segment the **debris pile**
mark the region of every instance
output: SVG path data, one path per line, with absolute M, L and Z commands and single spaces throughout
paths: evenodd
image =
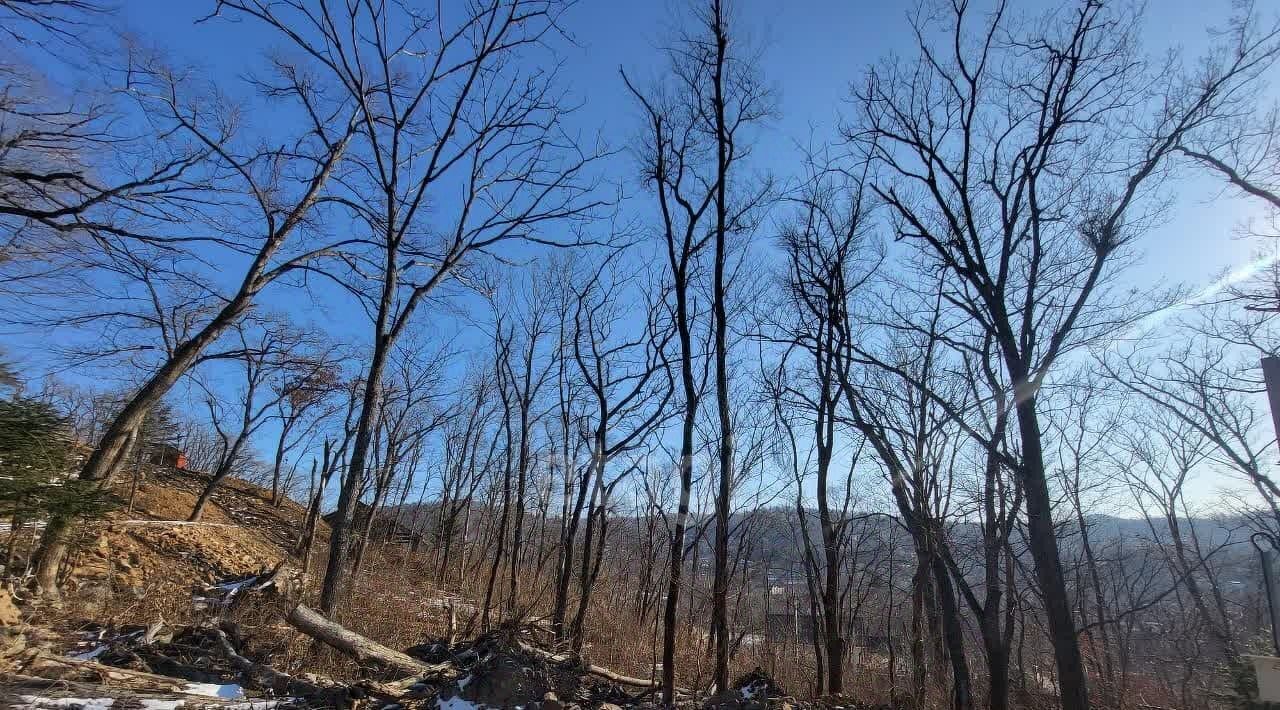
M 4 695 L 0 695 L 0 707 L 169 708 L 379 708 L 468 710 L 517 707 L 552 710 L 659 706 L 654 682 L 625 676 L 543 648 L 535 638 L 545 632 L 537 626 L 503 628 L 466 642 L 433 641 L 398 652 L 338 625 L 300 603 L 288 602 L 285 619 L 294 629 L 355 659 L 365 672 L 362 680 L 342 683 L 310 674 L 292 675 L 272 666 L 270 652 L 256 646 L 225 613 L 258 593 L 284 599 L 292 597 L 294 574 L 283 566 L 255 575 L 243 575 L 199 587 L 193 596 L 212 614 L 203 623 L 170 628 L 158 621 L 149 626 L 91 627 L 71 642 L 23 642 L 1 660 Z M 683 694 L 679 707 L 738 708 L 783 708 L 794 707 L 768 675 L 756 670 L 723 693 L 709 699 Z
M 505 627 L 466 641 L 457 641 L 456 613 L 476 611 L 470 600 L 409 589 L 401 591 L 429 611 L 448 610 L 448 636 L 399 650 L 353 631 L 301 603 L 305 581 L 298 570 L 276 561 L 289 557 L 288 521 L 278 517 L 273 525 L 250 525 L 277 514 L 260 494 L 229 489 L 215 500 L 203 522 L 194 524 L 175 519 L 189 504 L 196 481 L 174 480 L 146 489 L 130 519 L 115 517 L 96 527 L 71 564 L 75 602 L 53 608 L 63 622 L 46 627 L 27 624 L 34 616 L 0 588 L 0 710 L 11 707 L 170 710 L 176 708 L 373 708 L 470 710 L 517 707 L 551 710 L 661 708 L 661 689 L 653 679 L 631 677 L 590 663 L 555 646 L 544 624 Z M 678 708 L 773 708 L 828 707 L 793 701 L 765 672 L 757 670 L 715 696 L 677 689 Z M 298 647 L 307 649 L 301 658 L 326 658 L 322 667 L 299 661 Z M 312 672 L 327 667 L 333 679 Z
M 712 696 L 705 704 L 705 708 L 719 710 L 769 708 L 783 709 L 796 707 L 796 700 L 788 696 L 772 677 L 762 669 L 758 668 L 738 678 L 729 688 Z

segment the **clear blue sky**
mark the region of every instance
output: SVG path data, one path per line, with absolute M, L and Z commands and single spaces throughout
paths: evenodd
M 862 69 L 887 53 L 912 51 L 906 18 L 910 3 L 857 0 L 793 0 L 785 3 L 743 0 L 732 4 L 754 43 L 763 47 L 762 70 L 777 92 L 779 117 L 761 137 L 756 148 L 759 168 L 783 176 L 794 175 L 799 145 L 830 137 L 846 104 L 850 83 Z M 669 40 L 689 5 L 681 1 L 626 2 L 583 0 L 568 12 L 564 24 L 578 45 L 563 46 L 565 84 L 584 105 L 574 120 L 586 134 L 600 131 L 612 146 L 622 145 L 634 134 L 639 118 L 617 75 L 620 67 L 640 78 L 652 76 L 663 64 L 657 48 Z M 1239 224 L 1251 214 L 1249 203 L 1221 198 L 1217 183 L 1209 179 L 1184 183 L 1170 219 L 1144 240 L 1149 259 L 1133 274 L 1138 281 L 1203 282 L 1214 272 L 1246 261 L 1253 244 L 1231 237 Z M 277 39 L 255 23 L 218 20 L 195 24 L 214 7 L 211 0 L 128 0 L 121 9 L 125 22 L 138 37 L 168 49 L 177 57 L 230 79 L 253 68 Z M 1147 4 L 1147 50 L 1155 56 L 1171 47 L 1180 47 L 1193 59 L 1206 45 L 1206 27 L 1222 23 L 1231 11 L 1230 0 L 1161 0 Z M 626 156 L 620 156 L 616 175 L 630 179 L 634 172 Z M 1048 6 L 1047 2 L 1014 2 L 1020 10 Z
M 865 67 L 890 52 L 913 53 L 905 15 L 911 3 L 852 0 L 796 0 L 781 3 L 762 0 L 743 0 L 731 3 L 754 44 L 762 46 L 761 71 L 776 90 L 778 117 L 761 136 L 756 147 L 757 168 L 784 177 L 797 174 L 799 145 L 830 138 L 846 105 L 850 81 L 859 77 Z M 573 120 L 585 135 L 600 132 L 609 144 L 621 147 L 636 131 L 639 118 L 617 75 L 620 66 L 643 81 L 662 68 L 664 60 L 658 48 L 671 38 L 688 11 L 688 2 L 621 2 L 583 0 L 567 14 L 563 23 L 577 44 L 563 46 L 565 85 L 584 106 Z M 1256 244 L 1232 238 L 1237 226 L 1250 215 L 1250 204 L 1220 198 L 1217 183 L 1207 178 L 1182 184 L 1173 215 L 1142 242 L 1148 258 L 1133 273 L 1136 286 L 1175 282 L 1205 283 L 1215 272 L 1244 262 Z M 254 22 L 194 21 L 212 11 L 213 0 L 125 0 L 119 10 L 128 30 L 143 41 L 168 50 L 179 62 L 192 64 L 233 85 L 237 76 L 254 69 L 278 39 Z M 1158 0 L 1147 5 L 1147 51 L 1155 56 L 1172 47 L 1182 47 L 1190 59 L 1206 47 L 1206 25 L 1223 22 L 1231 11 L 1230 0 Z M 364 318 L 352 308 L 351 313 L 327 313 L 323 321 L 330 327 L 350 329 L 349 335 L 368 337 Z M 13 351 L 29 372 L 40 370 L 39 340 L 20 336 Z M 633 182 L 634 168 L 625 152 L 609 170 L 617 178 Z M 1048 6 L 1038 1 L 1013 3 L 1020 9 Z

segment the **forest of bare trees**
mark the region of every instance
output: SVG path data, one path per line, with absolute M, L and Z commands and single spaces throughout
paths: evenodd
M 157 47 L 111 5 L 90 0 L 0 0 L 0 312 L 5 320 L 0 391 L 58 413 L 84 450 L 67 481 L 84 506 L 53 496 L 5 506 L 12 535 L 38 521 L 39 538 L 24 586 L 52 602 L 78 528 L 100 510 L 95 491 L 143 475 L 141 462 L 163 448 L 181 449 L 201 488 L 190 522 L 230 478 L 252 481 L 307 510 L 290 546 L 318 587 L 316 609 L 335 620 L 387 547 L 378 520 L 409 531 L 423 581 L 471 600 L 470 631 L 541 619 L 568 654 L 622 645 L 668 705 L 680 686 L 728 687 L 733 676 L 758 665 L 807 695 L 886 696 L 895 707 L 1223 708 L 1248 656 L 1276 654 L 1254 540 L 1280 540 L 1279 456 L 1260 360 L 1280 352 L 1280 119 L 1272 83 L 1280 56 L 1280 17 L 1269 3 L 1224 2 L 1200 52 L 1152 40 L 1159 3 L 1075 0 L 1035 4 L 928 0 L 897 12 L 900 48 L 871 63 L 814 68 L 846 82 L 844 100 L 826 108 L 830 135 L 773 136 L 793 92 L 770 77 L 768 22 L 756 5 L 732 0 L 678 1 L 647 58 L 618 68 L 610 126 L 583 125 L 593 90 L 564 80 L 566 50 L 579 42 L 578 5 L 565 1 L 206 0 L 192 27 L 252 35 L 238 71 L 204 71 L 200 58 Z M 1158 278 L 1173 217 L 1230 203 L 1243 211 L 1236 233 L 1196 233 L 1194 240 L 1249 246 L 1251 261 L 1188 285 Z

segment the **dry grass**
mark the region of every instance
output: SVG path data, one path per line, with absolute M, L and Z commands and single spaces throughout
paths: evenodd
M 113 513 L 106 522 L 86 527 L 72 564 L 77 571 L 63 607 L 34 607 L 33 614 L 38 622 L 66 633 L 102 624 L 145 625 L 160 619 L 173 626 L 207 621 L 209 612 L 195 609 L 191 595 L 212 580 L 261 571 L 287 557 L 290 540 L 306 512 L 291 500 L 274 509 L 263 489 L 236 480 L 216 495 L 205 519 L 211 526 L 134 526 L 123 523 L 127 519 L 174 520 L 186 518 L 201 482 L 171 475 L 142 487 L 133 514 Z M 337 615 L 338 622 L 385 645 L 400 649 L 445 637 L 450 633 L 450 600 L 460 634 L 480 632 L 478 615 L 488 564 L 467 565 L 485 553 L 481 550 L 457 550 L 449 584 L 436 584 L 438 564 L 430 548 L 413 555 L 403 546 L 374 544 Z M 585 626 L 585 655 L 589 661 L 632 676 L 655 676 L 662 630 L 651 615 L 640 619 L 632 607 L 632 579 L 605 571 L 598 582 Z M 352 680 L 373 670 L 359 668 L 349 659 L 288 627 L 281 604 L 260 596 L 234 610 L 233 617 L 251 639 L 252 653 L 291 673 L 315 673 Z M 736 676 L 761 667 L 790 692 L 801 697 L 811 696 L 815 674 L 811 644 L 793 639 L 743 644 L 732 658 L 731 674 Z M 899 707 L 947 707 L 949 701 L 939 683 L 915 703 L 902 696 L 910 675 L 900 665 L 896 698 L 885 657 L 867 655 L 845 668 L 846 695 L 864 704 L 886 704 L 894 697 Z M 709 685 L 713 669 L 704 628 L 685 626 L 679 632 L 677 650 L 678 684 L 701 689 Z M 534 620 L 550 614 L 552 565 L 545 565 L 540 574 L 526 574 L 515 607 Z M 311 565 L 305 601 L 315 605 L 324 563 L 326 539 L 322 539 Z M 1017 708 L 1054 707 L 1054 697 L 1025 694 L 1015 698 Z M 505 576 L 495 589 L 494 624 L 507 606 Z M 1151 688 L 1144 699 L 1157 704 L 1162 694 Z M 681 620 L 691 617 L 687 608 L 681 608 Z M 685 594 L 702 604 L 699 594 Z

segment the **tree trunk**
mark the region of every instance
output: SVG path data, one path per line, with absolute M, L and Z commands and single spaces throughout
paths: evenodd
M 937 590 L 942 623 L 942 636 L 952 670 L 952 703 L 954 710 L 971 710 L 973 706 L 972 691 L 972 682 L 964 648 L 964 630 L 957 598 L 947 570 L 943 561 L 938 554 L 932 554 L 931 565 Z
M 377 643 L 361 635 L 355 633 L 327 619 L 321 614 L 300 604 L 290 611 L 286 618 L 288 622 L 300 631 L 363 662 L 375 661 L 408 675 L 420 675 L 452 668 L 452 664 L 428 665 L 403 653 Z
M 213 477 L 205 486 L 200 493 L 188 518 L 188 522 L 196 522 L 200 521 L 207 505 L 214 492 L 228 472 L 219 471 Z
M 1035 571 L 1044 599 L 1048 630 L 1055 657 L 1063 710 L 1085 710 L 1089 707 L 1087 683 L 1061 563 L 1052 516 L 1052 502 L 1046 479 L 1042 440 L 1034 394 L 1026 394 L 1016 405 L 1023 458 L 1022 474 L 1026 500 L 1029 544 L 1035 565 Z
M 729 137 L 726 123 L 725 68 L 728 39 L 720 0 L 712 0 L 711 30 L 715 41 L 715 59 L 713 71 L 713 98 L 717 151 L 717 166 L 715 212 L 713 311 L 715 374 L 717 393 L 717 406 L 720 431 L 718 489 L 716 499 L 716 515 L 715 548 L 711 629 L 715 640 L 714 681 L 717 692 L 729 688 L 728 655 L 729 631 L 727 613 L 728 557 L 730 500 L 734 460 L 733 424 L 730 413 L 727 362 L 726 258 L 728 221 L 727 186 L 729 167 Z M 828 663 L 833 668 L 840 664 Z
M 36 555 L 34 582 L 36 590 L 45 599 L 56 599 L 60 597 L 58 586 L 58 575 L 67 551 L 67 535 L 76 517 L 63 512 L 50 517 L 42 534 Z M 92 467 L 87 463 L 81 474 L 81 480 L 95 480 L 105 486 L 109 480 L 109 474 L 117 470 L 120 464 L 127 458 L 136 436 L 136 428 L 130 428 L 119 442 L 114 440 L 111 446 L 112 458 Z M 104 478 L 85 478 L 86 471 L 92 471 L 94 475 L 108 476 Z M 90 461 L 103 450 L 101 446 L 90 457 Z M 145 417 L 146 411 L 142 411 L 139 422 Z M 124 418 L 118 416 L 112 426 Z
M 675 670 L 675 650 L 678 604 L 682 582 L 685 540 L 688 522 L 692 485 L 692 475 L 693 437 L 696 420 L 697 396 L 693 378 L 691 342 L 686 318 L 682 317 L 685 305 L 683 289 L 678 289 L 677 297 L 680 303 L 677 313 L 682 346 L 682 376 L 685 393 L 685 409 L 682 427 L 681 457 L 679 463 L 680 495 L 669 555 L 670 568 L 667 593 L 664 608 L 664 628 L 662 660 L 663 705 L 670 706 L 674 703 Z
M 330 553 L 321 592 L 320 612 L 331 617 L 342 595 L 346 563 L 349 552 L 355 505 L 363 484 L 364 472 L 378 409 L 381 402 L 381 382 L 389 347 L 389 338 L 379 334 L 373 353 L 365 384 L 361 414 L 359 418 L 351 456 L 346 474 L 342 479 L 337 508 L 331 527 Z M 390 296 L 384 292 L 384 313 L 389 306 Z

